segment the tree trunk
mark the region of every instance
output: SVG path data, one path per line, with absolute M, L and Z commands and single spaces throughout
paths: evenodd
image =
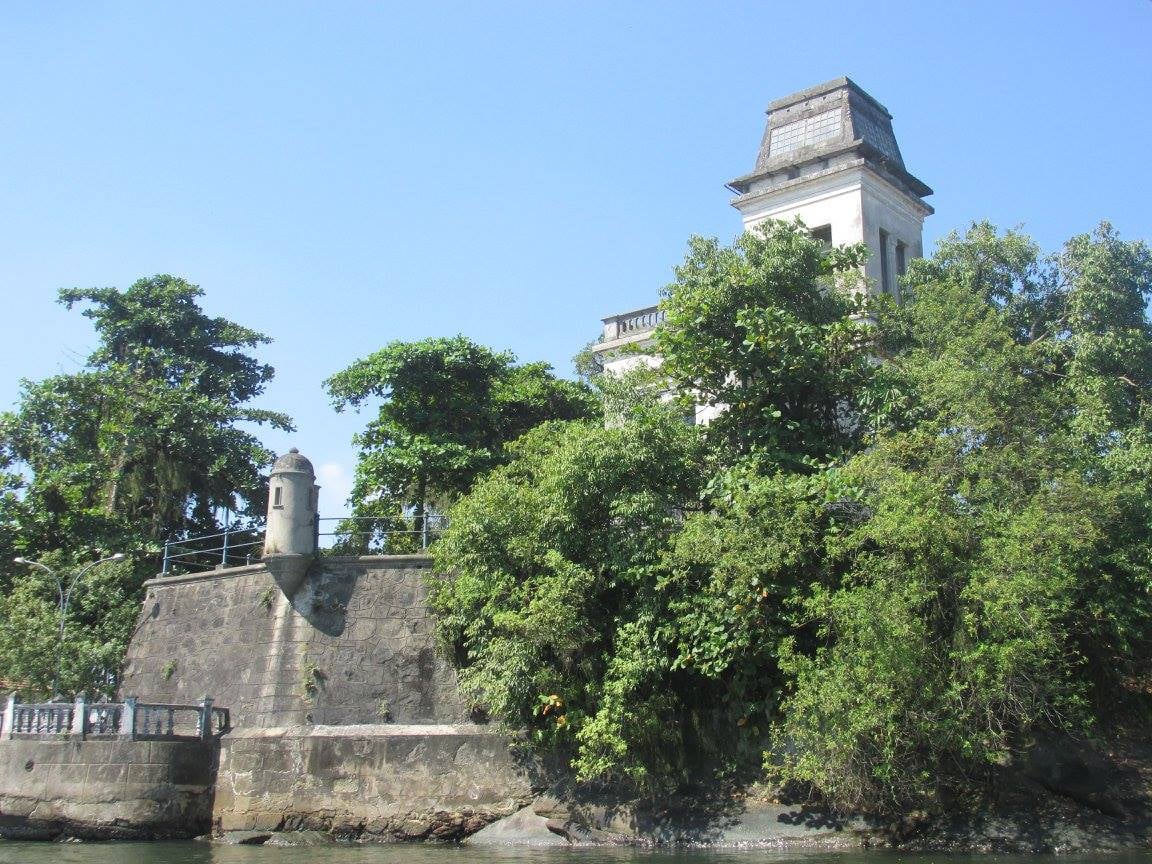
M 125 469 L 130 461 L 128 436 L 124 435 L 120 451 L 112 466 L 111 475 L 105 502 L 105 512 L 110 515 L 115 515 L 117 511 L 120 486 L 120 482 Z
M 419 477 L 417 483 L 417 490 L 414 515 L 414 529 L 418 537 L 424 538 L 424 525 L 426 517 L 425 505 L 427 490 L 427 475 L 422 473 Z

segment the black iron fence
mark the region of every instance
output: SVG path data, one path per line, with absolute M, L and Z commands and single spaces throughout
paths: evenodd
M 164 549 L 162 575 L 201 571 L 247 564 L 259 559 L 264 541 L 264 532 L 247 528 L 243 529 L 227 529 L 222 532 L 183 539 L 166 543 Z
M 423 552 L 439 538 L 448 523 L 447 516 L 436 514 L 422 516 L 401 514 L 393 516 L 353 516 L 317 518 L 317 544 L 322 553 L 341 555 L 374 554 L 409 554 Z M 259 561 L 263 553 L 264 530 L 235 529 L 173 541 L 164 545 L 161 576 L 178 575 L 244 565 Z
M 329 554 L 405 554 L 425 551 L 441 534 L 448 523 L 447 517 L 442 515 L 402 515 L 381 517 L 336 517 L 318 519 L 321 529 L 318 535 Z

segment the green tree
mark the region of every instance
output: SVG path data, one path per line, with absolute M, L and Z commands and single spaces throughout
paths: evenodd
M 64 639 L 60 640 L 60 607 L 56 584 L 41 570 L 27 566 L 6 592 L 0 595 L 0 657 L 7 682 L 18 684 L 25 699 L 51 695 L 53 682 L 58 693 L 74 693 L 84 689 L 91 695 L 114 692 L 120 667 L 139 611 L 139 577 L 130 561 L 104 563 L 90 570 L 73 589 L 64 622 Z M 66 582 L 89 562 L 73 559 L 60 552 L 45 554 L 41 561 L 58 573 Z
M 262 471 L 273 455 L 239 424 L 266 424 L 289 431 L 292 427 L 287 415 L 245 406 L 262 392 L 274 371 L 245 353 L 269 338 L 225 319 L 206 316 L 199 306 L 200 288 L 174 276 L 157 276 L 139 280 L 125 291 L 109 288 L 64 290 L 59 297 L 64 305 L 88 304 L 83 314 L 92 320 L 100 340 L 84 371 L 24 384 L 17 410 L 0 416 L 0 449 L 10 463 L 27 468 L 21 526 L 24 547 L 31 553 L 89 545 L 132 549 L 216 529 L 215 510 L 224 508 L 259 520 L 265 495 Z
M 262 518 L 266 493 L 263 471 L 273 456 L 241 423 L 292 429 L 288 416 L 246 405 L 263 392 L 274 371 L 248 354 L 268 338 L 223 318 L 210 317 L 199 307 L 200 288 L 174 276 L 156 276 L 139 280 L 124 291 L 109 288 L 61 290 L 60 301 L 70 308 L 82 304 L 98 335 L 98 344 L 82 371 L 23 384 L 17 408 L 0 416 L 0 553 L 0 589 L 5 623 L 0 638 L 0 666 L 34 688 L 50 680 L 49 643 L 42 636 L 56 632 L 55 604 L 41 574 L 11 562 L 17 554 L 73 569 L 100 556 L 100 550 L 128 553 L 135 567 L 105 565 L 88 577 L 71 612 L 63 682 L 107 687 L 107 672 L 116 668 L 135 614 L 140 579 L 157 571 L 160 543 L 217 530 L 216 511 L 225 508 L 252 524 Z
M 676 268 L 677 280 L 664 289 L 661 305 L 666 317 L 655 333 L 655 344 L 671 389 L 688 401 L 724 409 L 707 429 L 714 446 L 730 459 L 754 453 L 771 462 L 797 465 L 811 458 L 822 459 L 849 451 L 866 428 L 856 418 L 866 413 L 862 401 L 876 372 L 871 360 L 874 332 L 862 315 L 859 268 L 865 253 L 863 246 L 828 249 L 798 222 L 769 221 L 742 235 L 731 247 L 721 247 L 715 239 L 692 238 L 686 260 Z
M 847 413 L 875 378 L 868 352 L 875 334 L 859 319 L 860 303 L 831 289 L 840 279 L 858 278 L 859 250 L 827 250 L 799 225 L 778 224 L 742 238 L 730 250 L 697 238 L 662 303 L 668 316 L 655 335 L 664 366 L 621 379 L 598 376 L 612 422 L 606 427 L 544 427 L 515 446 L 511 463 L 482 482 L 453 509 L 453 522 L 436 553 L 441 569 L 454 575 L 435 587 L 442 636 L 459 651 L 462 683 L 478 702 L 506 722 L 531 727 L 541 743 L 565 743 L 580 778 L 615 778 L 648 790 L 689 782 L 700 770 L 757 765 L 782 682 L 773 651 L 791 624 L 782 606 L 805 564 L 807 548 L 791 548 L 800 539 L 818 547 L 818 530 L 806 518 L 818 510 L 803 475 L 864 438 Z M 727 411 L 706 431 L 684 424 L 677 406 L 652 404 L 666 386 Z M 775 531 L 748 533 L 747 519 L 772 513 Z M 759 472 L 774 465 L 803 474 L 766 479 Z
M 791 688 L 777 719 L 784 775 L 813 782 L 837 803 L 887 809 L 942 804 L 1003 763 L 1035 729 L 1081 730 L 1115 705 L 1124 677 L 1148 665 L 1152 635 L 1148 399 L 1152 391 L 1152 332 L 1145 309 L 1152 286 L 1152 258 L 1143 244 L 1121 242 L 1109 225 L 1069 241 L 1061 255 L 1045 259 L 1026 237 L 978 224 L 964 237 L 947 237 L 932 260 L 913 264 L 906 284 L 913 301 L 879 317 L 892 372 L 908 391 L 906 415 L 838 472 L 846 484 L 842 510 L 854 516 L 824 535 L 821 577 L 800 588 L 794 601 L 796 633 L 783 643 L 780 660 Z
M 546 363 L 517 364 L 511 352 L 494 352 L 461 336 L 392 343 L 329 378 L 325 383 L 337 412 L 349 407 L 358 409 L 369 400 L 382 400 L 376 416 L 353 441 L 361 448 L 352 495 L 354 515 L 388 520 L 405 507 L 413 508 L 418 528 L 430 504 L 446 504 L 468 489 L 479 475 L 506 460 L 505 445 L 545 420 L 587 418 L 598 410 L 590 390 L 581 384 L 555 379 Z
M 643 418 L 643 397 L 615 398 L 622 409 L 609 429 L 543 429 L 514 449 L 513 460 L 460 501 L 437 561 L 451 575 L 435 589 L 443 636 L 457 649 L 463 683 L 496 715 L 553 742 L 562 727 L 580 777 L 625 778 L 648 787 L 680 780 L 703 753 L 716 765 L 736 765 L 772 731 L 767 765 L 779 779 L 809 782 L 833 804 L 891 812 L 912 806 L 942 807 L 973 793 L 1038 730 L 1083 730 L 1121 703 L 1124 682 L 1152 660 L 1152 413 L 1152 331 L 1146 307 L 1152 292 L 1152 258 L 1144 244 L 1123 242 L 1107 224 L 1045 258 L 1028 238 L 982 225 L 943 241 L 933 259 L 911 265 L 901 306 L 881 297 L 864 307 L 826 294 L 825 274 L 857 260 L 851 250 L 827 258 L 798 226 L 776 225 L 728 250 L 697 240 L 665 300 L 669 322 L 656 336 L 672 383 L 730 410 L 700 436 Z M 616 533 L 639 499 L 655 532 Z M 606 470 L 614 452 L 626 474 Z
M 441 637 L 461 653 L 460 686 L 479 705 L 510 725 L 530 728 L 539 744 L 567 747 L 582 777 L 614 776 L 643 786 L 658 785 L 685 768 L 680 736 L 693 737 L 682 689 L 667 686 L 673 655 L 666 642 L 666 598 L 660 589 L 661 559 L 684 507 L 698 501 L 701 454 L 697 436 L 670 407 L 651 405 L 636 408 L 628 419 L 605 429 L 602 423 L 546 423 L 512 445 L 513 461 L 487 475 L 453 508 L 451 525 L 434 549 L 440 571 L 453 576 L 433 583 L 432 603 L 438 612 Z

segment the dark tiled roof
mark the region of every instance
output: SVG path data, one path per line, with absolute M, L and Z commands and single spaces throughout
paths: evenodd
M 847 77 L 842 77 L 771 102 L 767 111 L 768 119 L 754 171 L 731 182 L 728 186 L 738 193 L 746 193 L 753 181 L 779 174 L 782 183 L 795 178 L 797 169 L 849 152 L 860 157 L 918 197 L 931 194 L 932 190 L 906 170 L 892 127 L 891 116 L 885 107 Z

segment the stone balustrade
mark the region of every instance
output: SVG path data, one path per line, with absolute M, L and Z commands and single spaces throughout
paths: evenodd
M 624 338 L 652 330 L 665 319 L 665 312 L 657 306 L 650 306 L 645 308 L 616 315 L 603 319 L 603 330 L 602 341 L 607 342 Z
M 16 693 L 10 695 L 0 715 L 0 740 L 21 737 L 69 737 L 82 739 L 93 736 L 119 737 L 134 740 L 208 740 L 230 729 L 228 709 L 214 707 L 212 698 L 206 698 L 194 705 L 144 703 L 133 697 L 126 697 L 122 703 L 89 702 L 85 694 L 77 694 L 73 702 L 22 703 Z

